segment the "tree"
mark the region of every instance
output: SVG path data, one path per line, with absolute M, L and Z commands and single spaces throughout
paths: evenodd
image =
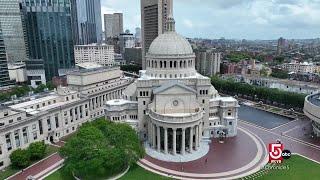
M 130 165 L 134 163 L 144 155 L 144 150 L 140 143 L 136 132 L 129 126 L 125 124 L 117 124 L 107 121 L 104 119 L 100 119 L 93 122 L 87 123 L 80 127 L 79 131 L 61 148 L 60 153 L 65 159 L 65 164 L 64 171 L 68 174 L 73 174 L 82 179 L 95 179 L 103 177 L 109 177 L 123 171 Z
M 26 167 L 30 164 L 30 160 L 28 151 L 27 150 L 18 149 L 14 151 L 13 151 L 10 156 L 10 158 L 12 165 L 13 166 L 20 169 L 20 168 L 24 168 Z
M 41 159 L 46 155 L 46 151 L 47 145 L 42 142 L 37 142 L 30 144 L 27 150 L 28 150 L 30 157 L 31 160 L 37 160 Z

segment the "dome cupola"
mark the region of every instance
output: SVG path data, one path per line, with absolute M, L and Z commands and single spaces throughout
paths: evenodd
M 195 64 L 195 55 L 191 46 L 187 39 L 175 32 L 175 21 L 172 15 L 169 15 L 167 19 L 167 31 L 160 35 L 152 42 L 146 55 L 146 74 L 153 78 L 184 78 L 196 75 Z

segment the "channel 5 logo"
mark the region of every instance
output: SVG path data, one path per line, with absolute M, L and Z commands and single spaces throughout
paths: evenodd
M 281 143 L 270 143 L 269 146 L 269 163 L 282 163 L 284 159 L 289 159 L 291 156 L 291 152 L 288 150 L 284 150 L 284 145 Z

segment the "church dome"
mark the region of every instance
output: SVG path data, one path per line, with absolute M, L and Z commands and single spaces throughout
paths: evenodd
M 148 53 L 150 55 L 188 55 L 193 54 L 193 50 L 189 42 L 183 37 L 177 33 L 173 31 L 174 32 L 164 32 L 166 33 L 160 35 L 154 40 L 150 46 Z

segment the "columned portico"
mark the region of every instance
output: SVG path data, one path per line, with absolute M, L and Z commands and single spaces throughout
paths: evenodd
M 151 127 L 149 132 L 152 136 L 152 138 L 150 138 L 150 142 L 149 142 L 152 148 L 159 152 L 166 154 L 170 154 L 174 155 L 179 154 L 184 155 L 187 153 L 193 153 L 193 152 L 198 150 L 200 143 L 201 136 L 199 133 L 199 126 L 200 125 L 196 124 L 190 127 L 182 128 L 172 128 L 165 126 L 160 125 L 156 123 L 148 122 L 150 123 L 148 127 Z

